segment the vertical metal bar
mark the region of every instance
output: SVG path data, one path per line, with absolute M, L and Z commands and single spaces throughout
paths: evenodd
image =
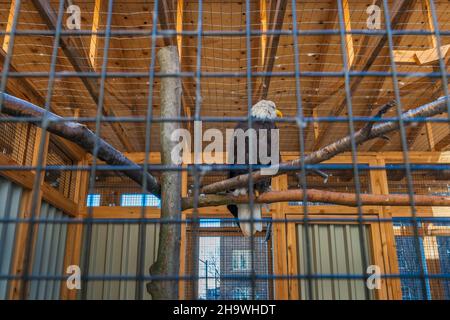
M 300 64 L 299 55 L 300 53 L 299 48 L 298 37 L 296 33 L 298 29 L 297 22 L 297 11 L 296 0 L 292 0 L 292 20 L 294 33 L 293 34 L 294 54 L 295 76 L 296 100 L 296 123 L 299 130 L 299 140 L 301 164 L 301 172 L 300 183 L 303 190 L 307 191 L 307 185 L 305 161 L 305 136 L 304 129 L 306 128 L 306 124 L 304 121 L 304 115 L 301 92 L 300 75 Z M 308 200 L 306 192 L 304 192 L 302 204 L 303 208 L 303 222 L 302 224 L 304 239 L 300 239 L 302 244 L 305 240 L 306 254 L 306 268 L 307 290 L 308 298 L 311 299 L 313 295 L 312 288 L 312 267 L 311 263 L 312 259 L 310 238 L 309 233 L 309 225 Z M 298 280 L 290 280 L 294 282 Z
M 105 85 L 107 72 L 111 32 L 112 16 L 114 0 L 108 0 L 108 6 L 107 21 L 105 33 L 105 40 L 103 54 L 103 61 L 101 71 L 100 89 L 97 108 L 95 127 L 95 138 L 93 152 L 92 163 L 90 171 L 89 184 L 89 194 L 93 193 L 95 186 L 95 178 L 97 166 L 97 157 L 99 149 L 99 142 L 101 131 L 102 112 L 103 108 L 105 92 Z M 83 242 L 85 252 L 84 259 L 81 270 L 87 273 L 86 275 L 89 276 L 88 272 L 89 268 L 90 253 L 90 249 L 92 238 L 92 229 L 93 207 L 88 207 L 87 214 L 87 219 L 83 221 L 86 228 L 86 235 L 84 243 Z M 82 287 L 82 292 L 81 297 L 84 301 L 87 297 L 87 290 L 89 278 L 87 277 L 82 277 L 86 283 Z
M 362 210 L 361 193 L 361 189 L 358 165 L 357 148 L 354 135 L 355 133 L 353 112 L 351 88 L 350 86 L 349 61 L 348 52 L 346 48 L 346 36 L 347 32 L 345 27 L 343 11 L 342 0 L 336 0 L 338 5 L 341 47 L 343 60 L 345 87 L 348 116 L 348 123 L 351 140 L 351 145 L 352 163 L 355 187 L 356 195 L 356 200 L 358 212 L 359 239 L 361 244 L 361 251 L 363 271 L 362 278 L 366 280 L 366 274 L 364 273 L 367 269 L 368 265 L 368 258 L 365 245 L 364 246 L 364 226 L 363 221 L 364 219 Z M 364 285 L 366 299 L 369 299 L 370 295 L 368 287 Z
M 203 174 L 202 168 L 196 163 L 194 155 L 194 163 L 191 171 L 194 178 L 194 192 L 193 194 L 194 198 L 192 218 L 190 222 L 192 225 L 192 245 L 193 249 L 192 256 L 192 269 L 195 276 L 193 278 L 193 287 L 194 299 L 198 299 L 199 267 L 198 261 L 199 257 L 199 219 L 198 204 L 200 188 L 200 175 Z M 203 0 L 198 0 L 198 6 L 197 37 L 197 48 L 196 61 L 195 82 L 196 86 L 195 93 L 196 97 L 195 102 L 195 111 L 194 122 L 201 121 L 201 106 L 202 102 L 201 91 L 201 57 L 202 47 L 203 19 Z
M 26 299 L 30 271 L 31 259 L 33 255 L 32 251 L 34 240 L 36 214 L 38 209 L 37 207 L 41 189 L 41 176 L 43 169 L 44 156 L 43 152 L 39 152 L 37 162 L 32 192 L 32 200 L 29 227 L 26 236 L 26 243 L 24 253 L 25 254 L 23 272 L 21 279 L 21 298 Z M 57 22 L 56 26 L 54 43 L 53 45 L 49 78 L 47 93 L 45 104 L 45 112 L 41 122 L 42 133 L 40 139 L 39 146 L 39 150 L 43 150 L 45 146 L 47 137 L 48 118 L 54 86 L 56 67 L 56 63 L 58 55 L 58 51 L 62 27 L 62 20 L 64 12 L 64 1 L 60 0 L 59 2 Z
M 400 135 L 405 168 L 411 213 L 411 219 L 413 224 L 413 228 L 415 241 L 415 248 L 417 256 L 420 257 L 421 254 L 420 249 L 420 245 L 418 229 L 418 224 L 414 195 L 414 190 L 412 178 L 412 174 L 407 141 L 406 136 L 406 132 L 404 120 L 402 116 L 402 106 L 399 88 L 398 85 L 398 77 L 397 68 L 394 57 L 394 51 L 393 38 L 390 19 L 389 6 L 387 0 L 383 0 L 384 12 L 389 48 L 389 52 L 391 64 L 392 78 L 396 103 L 396 108 L 399 125 Z M 425 282 L 426 273 L 424 266 L 420 259 L 420 276 L 424 292 L 426 292 L 426 280 Z
M 9 41 L 8 48 L 4 62 L 0 86 L 0 114 L 3 106 L 3 101 L 4 97 L 3 94 L 6 90 L 9 73 L 11 61 L 14 49 L 15 35 L 19 18 L 21 4 L 21 0 L 16 0 L 14 14 L 12 23 L 10 31 L 10 37 Z
M 143 171 L 144 173 L 148 171 L 149 158 L 151 143 L 151 132 L 153 116 L 153 100 L 154 92 L 153 88 L 154 84 L 155 62 L 156 50 L 156 37 L 158 21 L 158 0 L 155 0 L 153 11 L 152 20 L 151 53 L 149 72 L 149 80 L 146 121 L 145 124 L 145 151 L 143 167 Z M 142 221 L 145 219 L 145 200 L 147 192 L 147 180 L 143 174 L 142 185 L 142 198 L 140 218 L 142 218 L 138 220 L 139 230 L 138 252 L 137 271 L 136 299 L 142 300 L 144 295 L 142 285 L 144 281 L 145 258 L 146 246 L 147 224 Z
M 250 0 L 246 0 L 245 6 L 246 32 L 246 68 L 247 90 L 248 127 L 251 132 L 253 129 L 253 119 L 251 115 L 252 104 L 252 84 L 251 41 Z M 253 300 L 255 298 L 256 278 L 254 264 L 255 256 L 254 230 L 255 226 L 254 225 L 255 219 L 253 215 L 254 209 L 254 188 L 252 176 L 250 174 L 250 178 L 248 182 L 249 205 L 251 214 L 250 215 L 250 231 L 251 235 L 250 239 L 251 255 L 251 296 Z M 251 146 L 259 142 L 255 141 L 252 141 L 253 135 L 249 133 L 248 146 L 249 151 L 248 166 L 249 173 L 253 172 L 253 166 L 250 155 Z
M 430 5 L 432 20 L 434 26 L 434 30 L 437 47 L 439 62 L 439 67 L 441 75 L 442 83 L 442 87 L 447 104 L 447 114 L 449 127 L 450 129 L 450 103 L 448 86 L 448 82 L 447 69 L 444 62 L 446 58 L 442 56 L 442 53 L 440 49 L 442 44 L 441 34 L 437 17 L 436 12 L 436 8 L 433 0 L 428 0 Z

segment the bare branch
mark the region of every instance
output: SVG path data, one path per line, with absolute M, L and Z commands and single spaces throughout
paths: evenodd
M 130 160 L 121 152 L 116 149 L 100 137 L 98 137 L 86 126 L 76 122 L 66 121 L 61 117 L 51 112 L 48 112 L 44 109 L 26 101 L 7 94 L 3 92 L 3 105 L 0 109 L 1 112 L 15 117 L 32 118 L 39 119 L 27 122 L 33 122 L 39 127 L 43 122 L 39 120 L 45 117 L 48 120 L 47 131 L 66 139 L 78 145 L 87 152 L 92 154 L 95 145 L 98 144 L 98 158 L 110 165 L 123 166 L 129 169 L 120 171 L 137 183 L 142 184 L 143 179 L 147 179 L 147 190 L 157 196 L 160 196 L 160 187 L 157 179 L 149 173 L 143 173 L 142 167 Z
M 329 145 L 322 148 L 304 157 L 304 164 L 316 164 L 328 160 L 341 153 L 351 150 L 351 136 L 346 136 Z M 357 146 L 372 139 L 385 136 L 388 133 L 396 130 L 400 127 L 398 121 L 392 121 L 375 125 L 368 131 L 366 126 L 355 133 L 354 138 Z M 432 117 L 447 112 L 447 102 L 448 98 L 442 97 L 435 101 L 420 107 L 408 111 L 402 114 L 403 119 L 424 118 Z M 249 179 L 249 174 L 245 174 L 229 179 L 217 182 L 203 187 L 200 193 L 211 194 L 247 186 Z M 292 161 L 280 163 L 278 172 L 272 176 L 267 174 L 263 175 L 260 170 L 252 173 L 253 183 L 273 177 L 282 174 L 293 167 L 299 167 L 301 164 L 301 159 L 297 159 Z M 406 121 L 405 125 L 411 124 Z
M 159 235 L 158 254 L 157 259 L 151 267 L 150 272 L 151 275 L 165 277 L 175 276 L 179 274 L 181 231 L 181 227 L 179 223 L 161 224 Z M 175 221 L 181 219 L 181 172 L 168 170 L 162 173 L 161 180 L 162 197 L 161 210 L 161 218 Z M 181 99 L 182 87 L 180 78 L 172 77 L 165 77 L 161 79 L 161 118 L 176 118 L 180 117 L 181 111 Z M 161 147 L 161 157 L 163 165 L 174 165 L 172 159 L 171 152 L 178 142 L 171 140 L 171 134 L 180 127 L 179 122 L 163 122 L 160 127 Z M 158 281 L 151 281 L 147 286 L 147 290 L 151 294 L 153 299 L 178 299 L 178 284 L 176 281 L 160 280 Z M 168 46 L 159 50 L 157 54 L 157 59 L 163 73 L 172 74 L 179 73 L 180 69 L 177 46 Z
M 357 203 L 356 194 L 352 193 L 331 192 L 322 190 L 308 189 L 306 192 L 307 200 L 310 202 L 335 204 L 356 207 Z M 409 195 L 388 195 L 360 194 L 360 198 L 363 205 L 368 206 L 409 206 L 410 202 Z M 304 201 L 304 191 L 299 188 L 294 190 L 280 191 L 272 191 L 260 195 L 254 199 L 254 203 L 272 203 L 294 201 Z M 199 197 L 197 207 L 208 207 L 232 204 L 248 203 L 250 199 L 246 196 L 235 196 L 229 194 L 225 195 L 207 195 Z M 414 199 L 416 206 L 441 206 L 450 207 L 450 197 L 440 196 L 415 195 Z M 194 201 L 193 197 L 182 198 L 182 206 L 183 210 L 191 209 L 194 205 Z

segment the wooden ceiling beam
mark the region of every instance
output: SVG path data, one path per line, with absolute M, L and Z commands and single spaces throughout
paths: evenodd
M 99 28 L 101 18 L 102 4 L 104 7 L 104 1 L 100 0 L 95 0 L 93 18 L 92 27 L 91 29 L 92 33 L 90 41 L 89 54 L 89 58 L 93 69 L 96 69 L 96 63 L 98 44 L 98 37 L 97 33 Z
M 45 98 L 40 95 L 38 91 L 34 86 L 28 79 L 29 78 L 21 77 L 19 78 L 12 78 L 8 79 L 8 84 L 7 88 L 13 95 L 18 96 L 23 96 L 27 100 L 35 103 L 40 106 L 45 106 Z M 6 58 L 6 52 L 0 49 L 0 71 L 3 71 L 4 65 Z M 9 67 L 9 72 L 15 73 L 19 72 L 14 65 L 10 64 Z M 12 80 L 19 82 L 20 86 L 16 86 L 10 85 Z M 21 87 L 25 90 L 20 90 L 20 87 Z
M 321 38 L 321 44 L 318 54 L 318 58 L 315 70 L 313 71 L 322 73 L 325 69 L 326 64 L 329 50 L 331 46 L 332 35 L 323 35 Z M 336 1 L 332 1 L 330 5 L 329 11 L 326 22 L 332 22 L 333 26 L 331 27 L 334 29 L 338 22 L 337 3 Z M 314 135 L 314 139 L 312 143 L 316 143 L 315 142 L 319 136 L 320 130 L 320 124 L 317 122 L 313 122 L 308 125 L 309 127 L 304 134 L 305 144 L 309 143 L 308 142 L 308 133 L 313 131 Z M 313 102 L 308 99 L 306 102 L 306 107 L 304 111 L 306 117 L 312 116 L 316 119 L 318 117 L 317 104 L 313 104 Z M 317 88 L 320 89 L 321 84 L 324 78 L 325 77 L 316 77 L 312 82 L 311 88 L 314 90 Z M 324 22 L 324 30 L 328 29 Z M 332 97 L 335 94 L 331 94 Z
M 169 0 L 163 0 L 158 2 L 158 17 L 161 29 L 162 30 L 170 30 L 170 25 L 173 25 L 175 20 L 175 27 L 177 32 L 181 32 L 183 29 L 183 12 L 185 8 L 185 4 L 183 0 L 178 0 L 176 7 L 176 11 L 172 9 L 175 7 L 173 2 Z M 182 64 L 182 52 L 183 38 L 180 34 L 179 36 L 177 36 L 175 41 L 174 37 L 164 37 L 164 46 L 177 45 L 178 49 L 180 67 Z M 190 118 L 191 116 L 191 110 L 184 94 L 188 92 L 183 80 L 182 78 L 182 90 L 183 92 L 181 96 L 182 102 L 182 108 L 185 117 Z M 184 122 L 187 129 L 191 129 L 191 122 Z M 172 16 L 170 12 L 174 13 Z
M 175 19 L 173 12 L 174 12 L 173 7 L 173 2 L 170 0 L 160 0 L 158 3 L 158 18 L 161 28 L 161 30 L 171 30 L 170 26 L 175 24 L 174 23 Z M 173 36 L 171 37 L 165 37 L 163 38 L 165 46 L 176 45 L 175 41 Z
M 364 72 L 368 71 L 379 56 L 382 50 L 384 49 L 388 39 L 387 35 L 384 35 L 373 41 L 373 36 L 366 35 L 361 42 L 363 46 L 360 51 L 354 65 L 357 66 L 362 66 L 361 71 Z M 402 0 L 400 1 L 396 1 L 392 9 L 391 20 L 391 28 L 394 29 L 402 26 L 402 22 L 408 21 L 412 14 L 413 10 L 410 9 L 414 7 L 416 0 Z M 347 105 L 346 95 L 344 95 L 340 100 L 336 107 L 331 110 L 328 116 L 333 117 L 338 117 Z M 324 123 L 323 127 L 315 144 L 314 145 L 314 149 L 320 148 L 325 138 L 329 135 L 328 130 L 332 125 L 329 123 Z M 360 77 L 356 78 L 351 78 L 350 90 L 351 98 L 363 82 L 364 77 Z M 373 48 L 368 56 L 366 53 L 369 46 L 363 44 L 373 42 L 375 43 L 369 47 Z M 378 0 L 377 3 L 381 3 L 383 1 Z
M 14 18 L 14 14 L 16 9 L 16 4 L 17 4 L 16 0 L 12 0 L 11 3 L 9 12 L 8 19 L 5 32 L 11 32 Z M 9 45 L 10 41 L 10 36 L 9 34 L 5 34 L 3 41 L 2 48 L 6 53 L 8 50 Z
M 268 39 L 267 51 L 264 55 L 266 60 L 263 67 L 264 72 L 268 73 L 272 73 L 280 39 L 280 34 L 271 34 Z M 280 30 L 282 29 L 287 6 L 287 0 L 273 0 L 277 2 L 271 4 L 276 8 L 273 14 L 273 22 L 272 31 Z M 268 93 L 272 76 L 269 74 L 264 76 L 259 91 L 260 100 L 267 98 Z
M 353 42 L 353 35 L 350 33 L 352 29 L 351 26 L 350 12 L 348 0 L 342 0 L 343 15 L 345 30 L 347 32 L 345 36 L 346 40 L 346 44 L 348 63 L 347 67 L 350 70 L 353 64 L 355 57 L 355 52 Z
M 60 38 L 60 46 L 68 60 L 76 72 L 85 72 L 94 73 L 95 71 L 91 65 L 89 59 L 80 59 L 76 57 L 84 57 L 89 58 L 82 48 L 84 47 L 83 42 L 80 36 L 66 36 Z M 34 5 L 50 30 L 56 30 L 57 26 L 57 16 L 49 2 L 45 0 L 32 0 Z M 135 150 L 122 124 L 118 122 L 112 122 L 110 124 L 117 137 L 127 151 L 135 151 Z M 99 83 L 97 79 L 84 77 L 80 78 L 93 101 L 97 106 L 99 102 Z M 103 104 L 102 114 L 106 116 L 116 117 L 114 110 Z
M 407 141 L 411 148 L 416 142 L 424 128 L 427 125 L 431 126 L 430 123 L 423 122 L 409 128 L 407 136 Z M 422 0 L 422 10 L 424 17 L 427 22 L 428 29 L 432 32 L 435 30 L 429 5 L 429 0 Z M 442 89 L 441 86 L 442 82 L 438 79 L 431 79 L 431 83 L 429 86 L 432 92 L 431 96 L 431 100 L 437 99 L 440 95 Z M 380 139 L 376 141 L 370 149 L 370 151 L 379 151 L 383 149 L 388 142 L 388 140 L 384 139 Z M 436 36 L 432 35 L 427 37 L 429 44 L 432 49 L 437 47 L 437 41 Z M 439 65 L 439 60 L 433 62 L 433 72 L 440 72 Z M 420 78 L 417 82 L 419 85 L 425 80 L 429 80 L 426 78 Z M 431 152 L 436 146 L 431 146 L 431 140 L 427 140 L 429 141 L 429 145 Z M 425 128 L 427 133 L 433 131 L 429 131 L 429 129 Z M 408 86 L 414 86 L 415 82 L 414 82 Z M 406 86 L 401 89 L 405 90 Z M 425 55 L 430 56 L 429 53 Z M 428 139 L 431 139 L 428 135 Z
M 179 0 L 177 1 L 176 20 L 176 29 L 177 33 L 181 33 L 183 30 L 184 0 Z M 182 57 L 183 41 L 183 36 L 181 35 L 177 35 L 177 43 L 179 58 L 180 64 L 181 62 Z
M 435 143 L 434 148 L 437 151 L 442 151 L 450 146 L 450 132 L 448 132 L 445 136 Z

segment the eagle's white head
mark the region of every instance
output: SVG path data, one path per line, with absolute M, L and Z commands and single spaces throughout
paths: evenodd
M 262 120 L 272 120 L 277 118 L 277 117 L 281 118 L 282 116 L 282 112 L 277 109 L 275 104 L 273 101 L 267 100 L 262 100 L 252 106 L 251 112 L 251 116 Z

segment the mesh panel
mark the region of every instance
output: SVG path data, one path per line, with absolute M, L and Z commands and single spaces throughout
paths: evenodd
M 406 276 L 401 281 L 402 295 L 404 300 L 422 300 L 426 299 L 441 300 L 446 300 L 450 299 L 450 280 L 446 279 L 432 278 L 433 275 L 448 274 L 450 270 L 450 223 L 418 223 L 418 229 L 419 235 L 418 242 L 420 250 L 420 255 L 415 250 L 416 241 L 411 223 L 399 220 L 394 224 L 394 228 L 400 274 Z M 420 265 L 423 265 L 425 276 L 432 276 L 420 280 Z M 416 277 L 411 278 L 407 276 L 415 273 Z
M 57 169 L 55 170 L 47 170 L 45 174 L 45 181 L 60 192 L 66 197 L 72 200 L 74 195 L 75 189 L 75 172 L 70 170 L 65 170 Z M 47 166 L 73 166 L 74 162 L 51 138 L 50 140 L 48 149 Z
M 222 221 L 218 219 L 201 219 L 198 234 L 198 270 L 192 270 L 193 262 L 191 258 L 195 247 L 192 229 L 187 229 L 187 274 L 198 276 L 199 281 L 186 281 L 186 299 L 227 300 L 266 300 L 273 298 L 273 281 L 269 279 L 251 279 L 256 276 L 264 278 L 272 274 L 272 241 L 266 241 L 264 234 L 257 234 L 252 240 L 241 236 L 236 224 L 228 218 Z
M 36 127 L 30 124 L 2 121 L 0 124 L 0 152 L 15 161 L 20 165 L 31 165 L 33 160 L 33 149 L 36 133 Z M 0 120 L 8 119 L 1 115 Z

